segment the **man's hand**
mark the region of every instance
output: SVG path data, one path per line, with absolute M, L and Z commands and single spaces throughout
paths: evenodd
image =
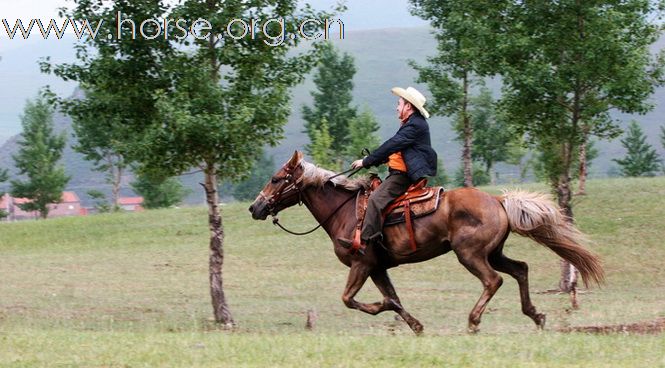
M 363 159 L 359 159 L 359 160 L 354 161 L 351 165 L 353 169 L 363 168 Z

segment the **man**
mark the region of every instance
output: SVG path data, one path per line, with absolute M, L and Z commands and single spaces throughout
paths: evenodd
M 396 134 L 367 156 L 352 163 L 353 168 L 376 166 L 388 162 L 389 174 L 379 187 L 370 195 L 361 234 L 361 250 L 366 245 L 381 241 L 383 224 L 382 211 L 395 199 L 404 193 L 410 185 L 427 176 L 435 176 L 437 168 L 437 153 L 432 149 L 429 126 L 426 120 L 430 115 L 424 107 L 427 99 L 418 91 L 412 87 L 405 89 L 396 87 L 391 90 L 394 95 L 398 96 L 397 113 L 401 125 Z M 346 247 L 350 247 L 353 241 L 345 238 L 338 238 L 339 242 Z

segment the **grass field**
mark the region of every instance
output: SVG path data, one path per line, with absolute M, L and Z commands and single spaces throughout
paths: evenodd
M 529 263 L 534 305 L 549 316 L 546 331 L 538 332 L 530 319 L 521 314 L 516 283 L 509 276 L 484 315 L 480 335 L 466 335 L 467 314 L 479 296 L 482 286 L 450 254 L 422 264 L 402 266 L 390 272 L 405 307 L 425 325 L 425 336 L 417 338 L 389 312 L 375 317 L 345 308 L 340 298 L 348 271 L 335 257 L 329 240 L 322 230 L 305 237 L 289 236 L 267 222 L 252 221 L 244 203 L 223 206 L 226 236 L 225 290 L 238 327 L 232 331 L 218 330 L 210 320 L 207 271 L 207 218 L 204 208 L 189 208 L 0 224 L 0 366 L 24 367 L 43 366 L 105 367 L 146 366 L 445 366 L 530 367 L 621 366 L 650 367 L 665 366 L 665 335 L 602 335 L 556 332 L 567 327 L 631 323 L 665 318 L 665 178 L 591 181 L 587 197 L 576 199 L 575 212 L 578 224 L 593 240 L 592 248 L 602 256 L 608 277 L 606 286 L 581 291 L 581 310 L 570 311 L 567 295 L 536 293 L 556 287 L 558 280 L 558 259 L 551 251 L 518 236 L 509 237 L 505 254 Z M 303 231 L 315 224 L 305 208 L 288 209 L 280 216 L 283 224 Z M 379 301 L 380 295 L 369 282 L 357 299 L 368 302 Z M 306 314 L 312 308 L 318 315 L 315 331 L 304 331 Z M 538 185 L 528 189 L 546 189 Z

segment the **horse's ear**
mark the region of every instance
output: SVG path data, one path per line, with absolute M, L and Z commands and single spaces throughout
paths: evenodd
M 302 160 L 303 156 L 304 155 L 300 152 L 296 150 L 293 155 L 288 164 L 290 167 L 294 167 Z

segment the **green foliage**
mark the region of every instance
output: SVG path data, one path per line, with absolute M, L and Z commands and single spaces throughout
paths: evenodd
M 381 139 L 378 133 L 380 127 L 376 118 L 372 112 L 368 107 L 364 107 L 360 114 L 351 120 L 349 124 L 349 143 L 346 150 L 346 156 L 352 160 L 354 160 L 363 156 L 362 151 L 366 148 L 371 151 L 379 147 L 381 143 Z
M 419 72 L 418 82 L 427 83 L 433 98 L 427 108 L 432 112 L 447 116 L 465 113 L 468 96 L 468 91 L 464 87 L 465 82 L 471 84 L 471 75 L 484 76 L 486 68 L 483 64 L 489 62 L 486 58 L 488 55 L 486 41 L 492 33 L 487 29 L 487 25 L 481 21 L 487 17 L 471 17 L 470 13 L 481 11 L 484 6 L 481 2 L 473 2 L 461 0 L 410 0 L 413 14 L 429 21 L 434 30 L 437 43 L 437 52 L 436 56 L 428 58 L 428 66 L 422 66 L 411 61 L 411 65 Z
M 331 150 L 334 160 L 342 160 L 347 152 L 343 150 L 353 138 L 353 134 L 350 130 L 350 125 L 357 115 L 356 108 L 351 106 L 352 100 L 353 80 L 356 70 L 353 57 L 345 53 L 341 55 L 332 43 L 324 43 L 318 68 L 314 76 L 314 82 L 317 89 L 311 92 L 314 101 L 311 107 L 306 105 L 302 107 L 302 115 L 305 122 L 305 131 L 313 143 L 317 131 L 321 132 L 321 124 L 324 119 L 327 123 L 332 141 Z M 312 155 L 312 146 L 307 146 L 307 152 Z
M 339 162 L 335 160 L 335 156 L 333 150 L 333 139 L 329 131 L 328 123 L 324 118 L 319 125 L 320 126 L 312 131 L 312 142 L 309 149 L 313 162 L 317 165 L 330 170 L 339 171 L 340 167 Z
M 265 37 L 257 35 L 257 39 L 223 40 L 212 35 L 210 40 L 194 40 L 194 45 L 187 50 L 174 50 L 163 66 L 164 72 L 170 76 L 171 86 L 156 94 L 159 122 L 147 128 L 141 143 L 135 145 L 139 152 L 138 159 L 143 170 L 156 171 L 165 176 L 179 175 L 193 167 L 198 167 L 213 175 L 233 180 L 247 175 L 264 146 L 276 144 L 282 136 L 283 128 L 291 111 L 289 89 L 301 81 L 317 60 L 318 45 L 303 53 L 294 54 L 290 51 L 302 41 L 287 37 L 279 47 L 271 46 Z M 295 14 L 317 18 L 324 15 L 316 13 L 307 7 L 297 11 L 295 1 L 230 1 L 223 4 L 199 0 L 186 0 L 173 10 L 173 15 L 184 15 L 192 19 L 200 18 L 208 20 L 214 29 L 223 29 L 230 19 L 261 19 L 284 18 L 288 32 L 296 32 Z M 190 41 L 182 40 L 185 45 Z
M 480 78 L 487 76 L 488 63 L 494 63 L 485 57 L 493 54 L 487 52 L 487 47 L 496 47 L 493 43 L 487 41 L 493 33 L 488 29 L 486 9 L 482 1 L 448 0 L 411 0 L 413 14 L 430 21 L 437 43 L 437 55 L 428 58 L 428 65 L 422 67 L 411 60 L 410 64 L 418 71 L 418 82 L 427 84 L 433 98 L 428 108 L 434 113 L 439 113 L 446 116 L 452 116 L 462 140 L 462 163 L 466 186 L 471 186 L 473 181 L 473 151 L 475 150 L 470 108 L 471 88 L 476 83 L 483 83 Z M 476 13 L 479 16 L 469 16 Z
M 254 164 L 251 172 L 248 178 L 233 186 L 232 192 L 233 196 L 236 200 L 244 201 L 253 200 L 263 188 L 263 187 L 271 177 L 275 169 L 275 165 L 273 157 L 267 157 L 264 152 Z
M 474 161 L 473 164 L 473 185 L 474 187 L 487 185 L 491 183 L 491 178 L 481 163 Z M 456 172 L 452 184 L 456 187 L 464 187 L 464 171 L 461 165 Z
M 532 153 L 526 145 L 524 138 L 520 137 L 510 141 L 507 146 L 507 154 L 505 162 L 509 164 L 519 166 L 519 183 L 524 182 L 530 169 L 531 169 L 535 161 Z
M 588 134 L 602 139 L 616 137 L 621 131 L 609 113 L 611 109 L 627 113 L 644 113 L 652 108 L 647 99 L 663 81 L 664 54 L 651 55 L 650 47 L 661 35 L 660 26 L 653 20 L 659 4 L 652 1 L 639 0 L 603 2 L 566 0 L 559 2 L 534 2 L 525 7 L 522 1 L 496 2 L 484 2 L 487 9 L 485 13 L 469 14 L 470 18 L 483 17 L 496 31 L 496 45 L 488 50 L 500 62 L 491 64 L 494 73 L 501 74 L 504 84 L 501 107 L 515 131 L 526 136 L 531 146 L 545 151 L 545 170 L 554 170 L 545 175 L 556 192 L 561 206 L 568 215 L 572 214 L 570 190 L 576 152 Z
M 105 194 L 98 190 L 90 190 L 86 192 L 94 201 L 94 207 L 98 213 L 106 213 L 111 212 L 112 208 L 108 202 L 106 198 Z
M 172 52 L 173 45 L 163 37 L 150 40 L 143 37 L 132 37 L 132 27 L 126 25 L 122 30 L 121 37 L 103 37 L 87 38 L 76 46 L 77 63 L 53 65 L 48 58 L 41 62 L 42 72 L 52 73 L 67 81 L 76 81 L 81 89 L 79 98 L 59 98 L 51 94 L 52 102 L 56 103 L 72 118 L 73 126 L 78 142 L 74 148 L 94 163 L 99 171 L 108 171 L 113 168 L 124 168 L 132 161 L 133 145 L 142 142 L 142 130 L 156 120 L 154 91 L 169 88 L 170 80 L 163 67 L 164 61 Z M 63 11 L 63 15 L 73 19 L 86 19 L 95 25 L 102 21 L 99 35 L 117 34 L 116 23 L 108 20 L 116 18 L 119 12 L 124 19 L 130 19 L 138 26 L 146 19 L 161 19 L 167 10 L 166 1 L 158 0 L 96 2 L 85 0 L 76 0 L 73 9 Z
M 630 177 L 645 176 L 653 176 L 659 171 L 661 162 L 656 151 L 651 145 L 646 142 L 646 137 L 637 121 L 631 121 L 625 137 L 620 141 L 627 152 L 626 156 L 622 159 L 613 159 L 620 165 L 622 175 Z
M 177 178 L 154 178 L 147 175 L 138 175 L 130 185 L 136 193 L 144 198 L 143 206 L 147 209 L 166 208 L 180 204 L 188 192 Z
M 428 178 L 428 185 L 433 186 L 441 186 L 445 187 L 451 183 L 451 179 L 448 174 L 443 163 L 443 160 L 439 158 L 437 162 L 438 167 L 436 176 Z
M 66 141 L 64 134 L 56 135 L 53 131 L 53 112 L 43 99 L 39 98 L 34 101 L 27 101 L 21 121 L 23 129 L 21 139 L 18 143 L 19 151 L 13 158 L 20 175 L 24 175 L 26 180 L 11 180 L 11 194 L 15 197 L 26 198 L 31 201 L 18 206 L 25 211 L 39 211 L 41 218 L 47 218 L 49 210 L 48 203 L 60 203 L 63 191 L 70 178 L 66 175 L 63 167 L 58 166 Z
M 545 144 L 537 149 L 534 157 L 530 160 L 530 164 L 533 168 L 534 174 L 537 179 L 542 182 L 549 183 L 556 182 L 558 179 L 557 174 L 563 170 L 561 167 L 563 164 L 560 159 L 559 147 L 555 144 Z M 586 156 L 587 168 L 590 168 L 594 159 L 599 155 L 598 150 L 595 146 L 595 141 L 589 141 L 587 145 Z M 579 151 L 581 147 L 576 147 L 572 154 L 571 167 L 579 167 Z M 579 179 L 579 171 L 571 172 L 571 179 Z
M 511 131 L 509 126 L 506 121 L 496 114 L 494 101 L 490 90 L 484 87 L 480 91 L 478 95 L 471 99 L 472 107 L 470 112 L 473 131 L 473 143 L 472 158 L 476 161 L 480 162 L 485 166 L 485 170 L 488 175 L 492 175 L 491 170 L 495 163 L 508 160 L 509 154 L 510 142 L 515 140 L 515 134 Z M 458 128 L 458 137 L 461 132 Z

